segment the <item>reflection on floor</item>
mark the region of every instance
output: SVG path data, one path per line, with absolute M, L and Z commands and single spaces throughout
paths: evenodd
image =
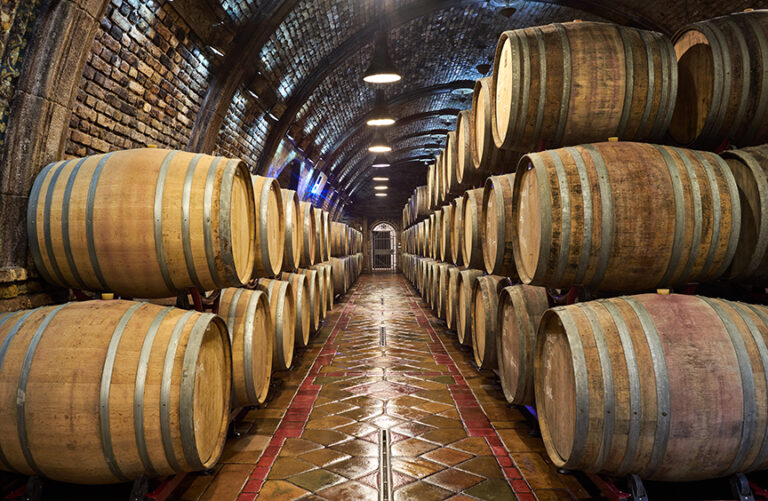
M 192 475 L 179 490 L 179 499 L 224 501 L 308 499 L 351 500 L 378 499 L 381 430 L 389 430 L 392 496 L 395 500 L 484 499 L 585 499 L 591 496 L 574 477 L 559 474 L 548 461 L 540 439 L 529 436 L 530 427 L 521 413 L 507 406 L 493 373 L 479 373 L 471 363 L 471 353 L 461 350 L 453 335 L 435 318 L 402 275 L 364 275 L 327 318 L 326 325 L 299 359 L 294 370 L 274 374 L 279 386 L 267 407 L 249 411 L 239 423 L 240 439 L 229 439 L 222 460 L 213 475 Z

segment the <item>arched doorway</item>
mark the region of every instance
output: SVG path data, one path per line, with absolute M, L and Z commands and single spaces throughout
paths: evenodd
M 379 223 L 373 228 L 371 236 L 372 250 L 371 254 L 372 258 L 372 262 L 371 266 L 373 271 L 392 271 L 396 270 L 396 232 L 393 226 L 387 223 Z

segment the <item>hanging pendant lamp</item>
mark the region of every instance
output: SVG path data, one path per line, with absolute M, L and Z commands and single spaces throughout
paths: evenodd
M 390 112 L 385 99 L 384 92 L 381 90 L 377 90 L 374 108 L 369 119 L 366 122 L 368 126 L 389 126 L 395 124 L 395 118 Z
M 377 153 L 386 153 L 392 150 L 391 146 L 389 146 L 388 142 L 381 129 L 377 129 L 375 133 L 372 141 L 368 149 L 370 152 Z
M 371 62 L 364 75 L 364 81 L 371 83 L 391 83 L 399 81 L 402 77 L 395 67 L 388 53 L 387 32 L 382 30 L 378 33 Z

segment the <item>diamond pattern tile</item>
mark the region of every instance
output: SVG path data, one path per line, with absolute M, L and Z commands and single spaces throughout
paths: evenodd
M 246 411 L 235 424 L 242 437 L 229 441 L 221 462 L 243 468 L 246 482 L 218 466 L 214 478 L 207 477 L 179 495 L 179 499 L 205 499 L 206 493 L 239 492 L 231 501 L 274 500 L 359 500 L 378 499 L 380 431 L 389 429 L 393 491 L 395 500 L 490 499 L 549 499 L 589 499 L 590 493 L 573 477 L 560 475 L 547 459 L 540 439 L 529 434 L 530 426 L 519 410 L 508 408 L 493 374 L 478 373 L 472 362 L 472 354 L 458 345 L 454 334 L 447 331 L 400 275 L 363 276 L 327 316 L 323 327 L 306 349 L 298 352 L 293 370 L 278 372 L 272 377 L 276 384 L 265 407 Z M 381 344 L 379 326 L 387 326 L 386 344 Z

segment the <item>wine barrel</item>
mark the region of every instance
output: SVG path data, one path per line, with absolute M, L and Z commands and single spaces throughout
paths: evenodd
M 583 303 L 551 309 L 544 314 L 538 331 L 534 372 L 535 397 L 545 448 L 556 467 L 623 476 L 634 473 L 646 479 L 666 481 L 689 481 L 728 476 L 734 473 L 768 468 L 768 414 L 766 384 L 768 377 L 768 308 L 697 296 L 645 294 Z
M 436 247 L 434 244 L 436 228 L 436 213 L 433 211 L 429 216 L 427 228 L 428 228 L 427 249 L 427 256 L 433 259 L 436 259 Z
M 300 202 L 300 219 L 302 244 L 301 246 L 302 250 L 300 260 L 300 266 L 306 268 L 315 264 L 316 260 L 316 223 L 313 214 L 313 206 L 308 202 Z
M 465 346 L 472 346 L 472 308 L 473 289 L 476 279 L 482 276 L 482 271 L 474 269 L 467 269 L 460 271 L 457 286 L 457 301 L 458 305 L 457 314 L 457 337 L 459 342 Z
M 768 145 L 727 151 L 721 154 L 734 176 L 738 189 L 741 207 L 741 229 L 733 260 L 726 274 L 729 279 L 757 284 L 764 283 L 768 275 Z
M 472 341 L 474 356 L 477 367 L 482 369 L 487 368 L 493 369 L 497 368 L 496 332 L 497 326 L 497 312 L 500 291 L 511 283 L 508 277 L 485 275 L 475 280 L 472 292 L 471 308 L 472 316 Z
M 160 149 L 136 149 L 55 162 L 45 167 L 35 179 L 27 207 L 27 231 L 30 251 L 37 269 L 47 282 L 64 287 L 115 292 L 119 295 L 134 297 L 166 297 L 191 286 L 205 290 L 241 285 L 249 280 L 254 266 L 254 238 L 258 231 L 253 201 L 253 190 L 245 164 L 239 160 Z
M 431 211 L 436 204 L 436 186 L 437 178 L 436 173 L 437 165 L 439 165 L 439 161 L 440 153 L 438 153 L 435 163 L 428 166 L 427 177 L 427 185 L 428 207 L 427 211 Z
M 415 188 L 414 191 L 414 215 L 416 219 L 421 219 L 425 217 L 429 212 L 429 201 L 428 186 L 421 185 Z
M 285 245 L 285 220 L 281 189 L 276 179 L 259 176 L 252 176 L 253 191 L 255 196 L 256 218 L 256 258 L 254 270 L 254 277 L 273 277 L 280 273 L 283 264 Z
M 308 279 L 303 274 L 282 272 L 281 280 L 290 282 L 293 290 L 293 303 L 295 314 L 295 323 L 294 327 L 295 339 L 295 346 L 305 347 L 309 344 L 310 336 L 312 332 L 312 319 L 311 300 Z
M 332 267 L 329 262 L 325 262 L 323 266 L 325 277 L 325 288 L 326 292 L 325 296 L 326 298 L 328 311 L 332 310 L 334 305 L 335 300 L 334 285 L 334 271 Z
M 463 217 L 463 238 L 464 242 L 463 255 L 463 265 L 472 268 L 483 268 L 483 253 L 482 242 L 484 238 L 483 217 L 482 211 L 483 207 L 482 201 L 484 188 L 479 188 L 465 192 L 463 199 L 464 216 Z
M 569 22 L 513 30 L 502 33 L 497 46 L 492 85 L 492 129 L 496 147 L 521 152 L 537 151 L 542 143 L 549 148 L 599 141 L 609 137 L 640 141 L 658 141 L 663 138 L 669 126 L 677 95 L 677 67 L 671 40 L 659 33 L 605 23 L 589 22 Z
M 465 269 L 456 266 L 448 267 L 448 281 L 446 293 L 446 298 L 445 315 L 446 325 L 449 330 L 456 330 L 458 321 L 458 297 L 459 273 Z
M 699 281 L 706 282 L 720 277 L 731 263 L 739 236 L 741 209 L 735 181 L 724 160 L 712 153 L 639 143 L 608 142 L 529 154 L 523 160 L 525 167 L 515 177 L 513 200 L 513 244 L 516 268 L 523 283 L 558 288 L 580 285 L 611 291 L 641 290 Z
M 680 144 L 708 149 L 716 148 L 726 139 L 742 146 L 758 145 L 768 142 L 768 123 L 765 119 L 768 108 L 768 10 L 747 11 L 694 23 L 685 27 L 674 35 L 674 46 L 679 72 L 679 93 L 669 128 L 670 136 Z
M 451 245 L 451 255 L 452 261 L 455 265 L 459 266 L 463 265 L 464 229 L 464 224 L 463 220 L 464 212 L 464 200 L 463 196 L 459 196 L 451 202 L 452 209 L 450 227 L 452 232 Z
M 345 271 L 345 260 L 333 257 L 330 260 L 330 264 L 332 268 L 333 282 L 333 287 L 334 295 L 342 295 L 346 293 L 349 286 L 347 273 Z
M 471 110 L 471 128 L 472 162 L 474 169 L 471 177 L 479 186 L 487 176 L 515 171 L 520 154 L 512 151 L 499 149 L 495 144 L 492 129 L 492 109 L 491 102 L 492 98 L 491 77 L 485 77 L 476 81 L 473 97 L 473 102 Z
M 444 161 L 444 187 L 445 185 L 443 201 L 444 203 L 448 199 L 448 195 L 456 195 L 459 191 L 459 184 L 456 177 L 456 166 L 458 159 L 458 152 L 457 131 L 449 131 L 446 136 L 446 153 Z
M 437 317 L 443 320 L 446 320 L 447 305 L 448 297 L 449 270 L 455 266 L 445 263 L 440 263 L 437 268 L 437 273 L 435 296 L 435 308 Z
M 315 259 L 321 262 L 327 262 L 330 255 L 329 240 L 327 237 L 329 233 L 328 222 L 325 217 L 323 209 L 315 208 L 314 209 L 316 228 L 316 236 L 317 244 L 316 253 L 319 253 L 320 259 Z
M 334 302 L 334 287 L 333 282 L 332 269 L 328 262 L 320 263 L 312 267 L 312 269 L 316 270 L 320 276 L 320 278 L 322 289 L 322 293 L 325 300 L 325 305 L 326 313 L 332 310 Z
M 325 254 L 327 257 L 325 260 L 331 256 L 330 244 L 331 221 L 329 212 L 325 210 L 322 210 L 323 228 L 323 236 L 322 234 L 323 242 L 323 247 L 325 250 Z
M 545 288 L 525 285 L 518 285 L 504 288 L 500 293 L 496 331 L 496 340 L 498 373 L 504 395 L 508 403 L 519 405 L 534 405 L 533 371 L 535 346 L 537 330 L 544 312 L 549 308 L 547 292 Z
M 349 255 L 348 227 L 346 224 L 338 222 L 331 222 L 331 232 L 330 236 L 331 240 L 331 255 L 335 257 L 343 257 Z
M 292 190 L 281 189 L 281 193 L 283 201 L 283 213 L 285 220 L 285 247 L 282 271 L 292 272 L 299 267 L 302 251 L 303 238 L 302 231 L 299 200 L 297 193 Z
M 452 240 L 453 238 L 451 225 L 452 223 L 452 216 L 453 208 L 449 203 L 441 208 L 441 221 L 442 227 L 441 231 L 440 252 L 440 259 L 444 262 L 448 262 L 452 260 L 451 254 L 452 252 Z
M 432 265 L 436 262 L 430 258 L 431 259 L 426 260 L 423 265 L 424 269 L 422 285 L 421 294 L 422 297 L 429 306 L 430 300 L 430 296 L 432 288 Z
M 261 291 L 238 288 L 229 288 L 222 291 L 219 308 L 220 315 L 227 324 L 232 350 L 232 385 L 233 407 L 239 407 L 263 404 L 266 399 L 270 383 L 274 340 L 271 330 L 272 323 L 269 304 L 266 294 Z
M 295 341 L 296 319 L 294 292 L 292 285 L 288 282 L 274 279 L 259 279 L 257 283 L 258 288 L 267 294 L 270 305 L 270 314 L 272 321 L 272 332 L 274 336 L 272 363 L 273 370 L 285 370 L 290 369 L 293 359 Z
M 479 181 L 473 162 L 472 153 L 472 122 L 470 109 L 459 112 L 457 117 L 456 128 L 456 156 L 454 174 L 456 185 L 455 193 L 459 193 L 463 190 L 470 189 Z
M 306 277 L 309 290 L 311 319 L 311 333 L 319 332 L 321 319 L 325 317 L 326 303 L 322 293 L 322 281 L 320 275 L 316 270 L 304 269 L 299 269 L 298 272 Z
M 3 341 L 0 368 L 0 426 L 3 432 L 1 469 L 70 483 L 97 484 L 128 482 L 143 475 L 158 476 L 213 468 L 222 453 L 229 421 L 232 369 L 230 345 L 225 322 L 216 315 L 129 301 L 87 301 L 0 314 L 0 337 Z
M 513 227 L 513 221 L 512 214 L 513 202 L 512 198 L 515 174 L 489 177 L 486 182 L 483 194 L 482 228 L 484 228 L 484 237 L 482 241 L 484 265 L 487 273 L 491 274 L 507 276 L 517 280 L 517 272 L 515 267 L 512 243 Z

